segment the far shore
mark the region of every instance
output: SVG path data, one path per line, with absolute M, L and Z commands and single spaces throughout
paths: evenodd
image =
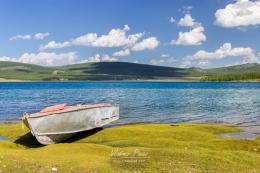
M 25 80 L 11 79 L 0 78 L 0 82 L 108 82 L 140 82 L 160 82 L 199 82 L 201 77 L 176 77 L 172 78 L 165 78 L 147 79 L 136 79 L 116 80 L 64 80 L 42 81 L 38 80 L 40 81 Z
M 200 81 L 201 77 L 177 77 L 173 78 L 166 78 L 148 79 L 136 79 L 130 80 L 132 79 L 122 80 L 56 80 L 44 81 L 38 80 L 40 81 L 34 80 L 26 80 L 10 79 L 0 78 L 0 83 L 5 82 L 260 82 L 260 79 L 251 80 L 247 80 L 229 81 Z

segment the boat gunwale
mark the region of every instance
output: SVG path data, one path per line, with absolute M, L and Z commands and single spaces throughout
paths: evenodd
M 115 105 L 110 105 L 112 106 L 104 106 L 88 107 L 89 108 L 85 107 L 73 110 L 63 111 L 65 110 L 61 111 L 58 111 L 45 114 L 33 115 L 38 113 L 31 114 L 28 114 L 23 117 L 28 118 L 37 118 L 47 116 L 53 115 L 66 113 L 71 112 L 79 111 L 89 109 L 99 108 L 108 107 L 119 107 Z

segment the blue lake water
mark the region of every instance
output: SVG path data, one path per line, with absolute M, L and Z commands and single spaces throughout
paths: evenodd
M 260 83 L 235 83 L 191 82 L 103 82 L 21 82 L 17 83 L 0 83 L 0 121 L 18 120 L 24 112 L 32 113 L 38 111 L 44 107 L 55 104 L 60 103 L 76 104 L 83 103 L 112 103 L 120 105 L 120 119 L 115 123 L 118 124 L 141 122 L 169 123 L 225 123 L 239 126 L 260 134 Z

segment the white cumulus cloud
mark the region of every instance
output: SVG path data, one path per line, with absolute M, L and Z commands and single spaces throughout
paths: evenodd
M 186 14 L 184 17 L 179 20 L 178 25 L 180 26 L 189 27 L 191 28 L 190 31 L 184 32 L 179 32 L 178 35 L 178 39 L 174 40 L 171 41 L 171 44 L 174 45 L 198 45 L 202 44 L 202 42 L 206 41 L 207 38 L 205 34 L 204 33 L 205 30 L 201 23 L 195 21 L 190 14 Z
M 195 21 L 190 14 L 185 14 L 185 16 L 179 20 L 178 25 L 181 26 L 192 27 L 196 24 Z
M 144 37 L 144 33 L 139 33 L 129 34 L 126 32 L 130 31 L 130 27 L 126 25 L 125 24 L 123 28 L 111 29 L 109 33 L 103 35 L 99 35 L 96 33 L 88 33 L 80 36 L 69 41 L 60 42 L 52 41 L 51 41 L 45 45 L 41 45 L 39 49 L 41 50 L 57 48 L 62 48 L 72 46 L 78 46 L 99 47 L 104 47 L 108 48 L 117 47 L 121 47 L 125 50 L 119 52 L 115 54 L 116 56 L 125 55 L 129 55 L 131 50 L 135 51 L 139 51 L 147 49 L 153 49 L 159 45 L 159 42 L 156 37 L 142 38 Z
M 193 63 L 200 65 L 206 65 L 210 63 L 210 61 L 214 60 L 218 60 L 230 57 L 234 57 L 243 58 L 242 62 L 240 63 L 250 63 L 259 62 L 259 58 L 258 56 L 252 48 L 248 47 L 232 47 L 231 43 L 224 43 L 222 46 L 214 51 L 210 52 L 204 50 L 200 50 L 195 53 L 195 54 L 191 56 L 187 56 L 184 60 L 184 65 L 189 66 Z
M 198 26 L 194 28 L 187 32 L 179 32 L 179 35 L 177 40 L 173 40 L 172 39 L 171 44 L 180 45 L 198 45 L 202 44 L 202 42 L 206 41 L 206 37 L 204 33 L 204 27 L 202 26 Z
M 44 33 L 37 33 L 32 37 L 36 40 L 41 40 L 50 35 L 50 33 L 48 32 Z
M 111 57 L 107 54 L 99 55 L 101 54 L 97 54 L 94 56 L 92 56 L 82 60 L 77 63 L 83 63 L 98 62 L 110 62 L 117 61 L 118 59 L 114 57 Z
M 107 35 L 103 35 L 99 36 L 95 33 L 89 33 L 76 38 L 72 40 L 72 44 L 75 45 L 89 46 L 98 47 L 113 47 L 130 46 L 134 44 L 142 37 L 143 37 L 143 33 L 138 33 L 130 35 L 127 35 L 127 32 L 130 31 L 130 27 L 128 25 L 124 25 L 124 28 L 122 29 L 112 29 Z
M 204 61 L 200 61 L 199 60 L 198 65 L 202 66 L 206 66 L 211 63 L 207 60 L 202 60 Z
M 160 43 L 157 39 L 156 37 L 151 37 L 144 39 L 140 42 L 136 43 L 132 48 L 133 51 L 141 51 L 147 49 L 152 49 L 156 48 L 159 44 Z
M 78 59 L 78 56 L 76 52 L 61 53 L 59 54 L 51 52 L 40 52 L 38 53 L 24 53 L 19 57 L 10 57 L 4 56 L 0 57 L 0 61 L 9 61 L 27 63 L 40 65 L 47 66 L 56 66 L 76 63 Z
M 45 45 L 41 45 L 39 49 L 39 50 L 52 49 L 59 48 L 63 48 L 67 47 L 71 45 L 70 42 L 66 41 L 64 42 L 60 42 L 50 41 L 49 43 Z
M 130 50 L 128 49 L 124 49 L 126 50 L 121 50 L 113 53 L 113 56 L 118 57 L 122 57 L 131 55 L 130 54 Z
M 14 36 L 9 39 L 10 41 L 19 40 L 30 40 L 31 39 L 31 35 L 27 34 L 25 35 L 18 35 Z
M 74 39 L 73 38 L 72 44 L 77 45 L 90 46 L 98 39 L 98 35 L 95 33 L 89 33 L 78 37 Z
M 260 23 L 260 1 L 258 0 L 254 1 L 248 0 L 238 0 L 233 3 L 226 5 L 226 7 L 222 9 L 218 9 L 215 13 L 216 21 L 215 19 L 215 24 L 216 24 L 222 27 L 237 27 L 253 25 L 259 25 Z

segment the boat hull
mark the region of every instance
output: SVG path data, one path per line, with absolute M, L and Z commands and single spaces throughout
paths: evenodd
M 69 138 L 75 134 L 79 132 L 89 130 L 106 125 L 118 119 L 119 117 L 119 107 L 115 106 L 108 106 L 106 107 L 101 107 L 82 109 L 78 110 L 52 114 L 45 116 L 34 117 L 26 116 L 24 119 L 26 125 L 30 128 L 31 132 L 41 144 L 46 145 L 60 142 L 65 140 Z

